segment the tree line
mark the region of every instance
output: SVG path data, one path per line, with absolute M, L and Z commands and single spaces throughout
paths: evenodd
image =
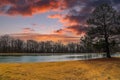
M 14 39 L 16 38 L 11 37 L 8 35 L 2 35 L 4 36 L 0 36 L 0 53 L 98 53 L 98 52 L 100 53 L 105 51 L 103 46 L 104 44 L 104 42 L 102 41 L 98 43 L 93 44 L 91 41 L 92 40 L 88 37 L 85 37 L 81 38 L 80 42 L 76 43 L 71 43 L 73 42 L 66 44 L 61 43 L 63 42 L 57 41 L 59 42 L 48 41 L 44 41 L 38 42 L 34 40 L 29 40 L 25 41 L 18 39 Z M 111 49 L 113 51 L 119 51 L 119 47 L 120 48 L 117 44 L 114 43 L 116 42 L 112 42 L 111 45 L 112 46 Z
M 87 52 L 81 45 L 80 47 L 80 43 L 73 43 L 63 44 L 62 42 L 58 41 L 59 42 L 48 41 L 44 41 L 38 42 L 34 40 L 29 40 L 25 41 L 18 39 L 14 39 L 16 38 L 11 37 L 8 35 L 3 35 L 5 36 L 0 36 L 0 52 L 3 53 L 74 53 Z

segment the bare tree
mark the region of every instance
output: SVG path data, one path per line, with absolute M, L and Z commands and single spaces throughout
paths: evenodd
M 105 42 L 105 46 L 107 55 L 107 58 L 110 58 L 111 57 L 110 52 L 110 46 L 109 41 L 110 37 L 115 35 L 118 34 L 118 28 L 120 28 L 119 23 L 120 19 L 119 21 L 119 16 L 116 11 L 117 10 L 115 10 L 110 6 L 107 4 L 103 4 L 99 6 L 95 8 L 95 9 L 88 20 L 87 21 L 90 26 L 90 28 L 87 33 L 88 34 L 95 38 L 96 36 L 98 39 L 103 38 Z

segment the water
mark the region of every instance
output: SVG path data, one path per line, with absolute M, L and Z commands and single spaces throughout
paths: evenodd
M 71 55 L 58 55 L 44 56 L 0 56 L 0 63 L 9 62 L 50 62 L 63 61 L 78 60 L 85 60 L 90 59 L 101 58 L 105 57 L 105 54 L 75 54 Z M 115 54 L 117 55 L 111 55 L 115 57 L 116 57 L 120 56 L 120 54 Z

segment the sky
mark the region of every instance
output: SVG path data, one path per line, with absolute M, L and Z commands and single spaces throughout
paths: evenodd
M 79 38 L 84 35 L 87 27 L 86 21 L 89 16 L 95 8 L 97 6 L 104 3 L 107 3 L 111 5 L 118 11 L 120 11 L 120 0 L 0 0 L 0 35 L 4 35 L 7 34 L 16 38 L 18 38 L 24 40 L 28 40 L 30 39 L 38 41 L 51 41 L 49 40 L 56 41 L 61 41 L 65 43 L 70 42 L 77 42 L 81 39 Z

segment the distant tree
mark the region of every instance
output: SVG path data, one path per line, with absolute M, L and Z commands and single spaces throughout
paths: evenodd
M 1 51 L 4 52 L 9 52 L 10 48 L 11 39 L 12 39 L 10 36 L 6 35 L 2 36 L 0 38 L 0 43 Z
M 15 44 L 14 42 L 15 50 L 17 52 L 22 52 L 23 45 L 23 41 L 19 39 L 16 39 L 14 40 Z
M 77 49 L 77 45 L 74 43 L 69 43 L 67 44 L 68 48 L 68 51 L 71 53 L 75 53 Z
M 37 52 L 38 46 L 38 42 L 33 40 L 27 40 L 27 52 L 32 53 L 33 53 Z
M 56 53 L 60 53 L 64 52 L 64 45 L 60 42 L 62 41 L 57 41 L 59 42 L 55 42 L 53 45 L 53 52 Z
M 111 58 L 110 51 L 110 46 L 109 42 L 111 37 L 115 35 L 118 35 L 120 30 L 120 15 L 118 15 L 118 14 L 112 7 L 107 4 L 103 4 L 95 8 L 93 12 L 87 21 L 87 22 L 90 27 L 88 30 L 87 34 L 91 36 L 93 38 L 97 37 L 99 39 L 104 39 L 105 43 L 105 46 L 106 50 L 105 51 L 107 55 L 107 58 Z
M 53 42 L 51 41 L 47 41 L 46 40 L 45 45 L 44 49 L 45 47 L 44 51 L 47 53 L 48 53 L 52 52 Z

